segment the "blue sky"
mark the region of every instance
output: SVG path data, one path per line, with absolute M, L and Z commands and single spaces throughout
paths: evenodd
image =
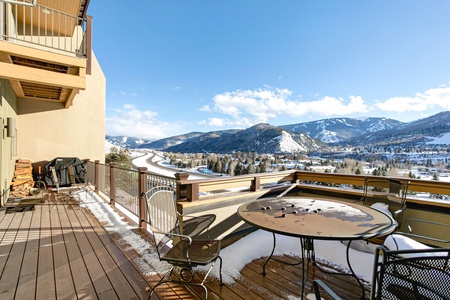
M 450 109 L 450 0 L 404 0 L 372 1 L 346 0 L 166 0 L 118 1 L 92 0 L 87 13 L 93 17 L 93 49 L 107 79 L 106 132 L 110 135 L 122 135 L 156 139 L 196 131 L 204 132 L 235 128 L 245 128 L 261 122 L 277 125 L 283 125 L 336 117 L 387 117 L 407 122 Z

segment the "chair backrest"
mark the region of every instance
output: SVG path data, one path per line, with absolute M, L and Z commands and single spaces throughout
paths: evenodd
M 389 196 L 393 196 L 394 202 L 397 198 L 397 202 L 403 202 L 407 195 L 410 183 L 409 181 L 403 181 L 396 179 L 389 178 L 383 177 L 378 178 L 365 178 L 364 189 L 364 196 L 363 201 L 365 202 L 369 196 L 369 192 L 372 192 L 373 197 L 386 195 Z
M 147 208 L 148 223 L 156 246 L 160 257 L 164 256 L 164 252 L 167 252 L 171 246 L 171 242 L 172 237 L 165 234 L 166 233 L 174 233 L 178 234 L 180 232 L 179 228 L 178 213 L 177 215 L 175 194 L 171 187 L 159 186 L 151 189 L 145 193 L 146 204 Z
M 151 227 L 158 231 L 164 232 L 173 233 L 178 230 L 178 216 L 176 206 L 175 196 L 174 192 L 171 188 L 167 187 L 156 187 L 151 189 L 145 193 L 146 197 L 147 211 L 148 221 Z
M 399 208 L 397 209 L 395 215 L 396 219 L 399 224 L 401 223 L 402 212 L 406 209 L 406 199 L 410 183 L 409 181 L 401 181 L 401 180 L 383 177 L 378 178 L 365 178 L 363 204 L 367 206 L 367 200 L 369 197 L 369 192 L 373 198 L 382 197 L 399 204 Z
M 390 251 L 382 246 L 377 248 L 375 256 L 374 270 L 372 284 L 371 299 L 450 299 L 450 249 L 439 248 L 433 249 L 400 250 Z
M 67 166 L 69 181 L 71 185 L 74 185 L 75 183 L 75 173 L 73 165 L 69 165 Z
M 57 192 L 59 192 L 59 188 L 60 188 L 58 176 L 57 177 L 56 171 L 54 167 L 50 167 L 51 172 L 52 176 L 52 180 L 56 188 Z

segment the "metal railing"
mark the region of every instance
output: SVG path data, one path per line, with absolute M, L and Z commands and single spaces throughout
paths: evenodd
M 176 190 L 176 179 L 148 172 L 146 168 L 128 169 L 118 167 L 113 163 L 109 165 L 99 163 L 99 161 L 91 162 L 87 161 L 87 181 L 94 186 L 96 192 L 100 192 L 110 199 L 110 204 L 114 206 L 118 204 L 131 213 L 143 220 L 145 212 L 145 204 L 140 201 L 143 201 L 141 195 L 152 188 L 158 186 L 170 186 Z
M 41 47 L 53 51 L 74 55 L 80 57 L 86 57 L 86 19 L 81 18 L 44 6 L 38 4 L 25 6 L 25 5 L 10 3 L 0 3 L 0 24 L 2 25 L 0 29 L 0 40 L 27 45 L 31 45 L 35 48 Z
M 189 174 L 185 173 L 177 173 L 174 178 L 148 172 L 147 168 L 127 169 L 117 167 L 114 163 L 109 165 L 101 164 L 97 161 L 93 162 L 87 161 L 87 177 L 90 184 L 94 185 L 95 191 L 103 193 L 108 197 L 112 206 L 119 205 L 139 218 L 139 226 L 143 227 L 146 216 L 144 200 L 142 196 L 145 192 L 156 186 L 171 186 L 177 193 L 177 202 L 207 201 L 213 197 L 224 197 L 236 190 L 240 193 L 249 193 L 276 188 L 281 184 L 289 184 L 304 190 L 315 190 L 321 193 L 330 193 L 345 198 L 362 198 L 364 182 L 368 177 L 380 178 L 376 176 L 368 176 L 321 173 L 298 171 L 294 170 L 274 173 L 266 173 L 202 180 L 188 180 Z M 450 194 L 450 182 L 418 180 L 406 178 L 398 178 L 398 180 L 410 181 L 410 192 L 428 192 L 438 194 Z M 407 205 L 424 205 L 437 211 L 446 212 L 450 209 L 450 201 L 433 202 L 407 198 Z

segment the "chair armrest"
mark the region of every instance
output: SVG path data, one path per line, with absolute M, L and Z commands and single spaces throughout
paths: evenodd
M 177 211 L 177 215 L 180 217 L 184 217 L 183 218 L 185 217 L 190 218 L 203 219 L 207 220 L 210 219 L 206 216 L 200 216 L 186 215 L 182 214 L 178 212 Z
M 445 239 L 435 238 L 418 234 L 415 234 L 411 225 L 411 222 L 424 223 L 436 226 L 437 231 L 441 226 L 443 231 L 447 233 L 450 227 L 450 224 L 448 224 L 437 222 L 426 220 L 413 218 L 409 218 L 406 220 L 406 224 L 409 232 L 397 232 L 400 234 L 413 237 L 420 238 L 433 241 L 444 243 L 450 243 L 450 239 Z
M 403 209 L 400 209 L 395 211 L 394 210 L 393 214 L 394 220 L 397 216 L 398 215 L 404 211 Z
M 320 290 L 319 286 L 329 294 L 333 299 L 337 300 L 341 300 L 341 298 L 322 281 L 320 280 L 314 280 L 313 283 L 314 291 L 316 299 L 316 300 L 320 300 L 322 299 L 320 295 Z
M 181 239 L 179 240 L 186 240 L 188 241 L 188 245 L 191 245 L 192 243 L 192 238 L 189 236 L 181 234 L 173 233 L 163 232 L 157 231 L 153 231 L 153 234 L 161 234 L 170 237 L 177 237 Z
M 396 228 L 397 227 L 399 227 L 402 220 L 402 213 L 403 213 L 405 209 L 403 208 L 404 209 L 399 209 L 393 212 L 393 217 L 397 224 Z
M 215 219 L 215 216 L 210 214 L 206 215 L 198 216 L 188 215 L 184 215 L 177 212 L 177 215 L 179 219 L 180 228 L 183 234 L 188 235 L 194 238 L 196 238 L 201 234 L 205 232 L 208 239 L 209 239 L 209 230 Z

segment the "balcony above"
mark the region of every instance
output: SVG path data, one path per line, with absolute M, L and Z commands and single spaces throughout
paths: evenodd
M 70 107 L 75 96 L 80 90 L 84 90 L 86 86 L 86 74 L 89 70 L 90 36 L 85 29 L 87 1 L 83 0 L 75 1 L 55 1 L 40 0 L 38 4 L 11 1 L 0 5 L 1 14 L 0 23 L 2 29 L 0 40 L 0 78 L 8 79 L 18 99 L 27 99 L 57 103 L 57 107 L 64 108 Z

